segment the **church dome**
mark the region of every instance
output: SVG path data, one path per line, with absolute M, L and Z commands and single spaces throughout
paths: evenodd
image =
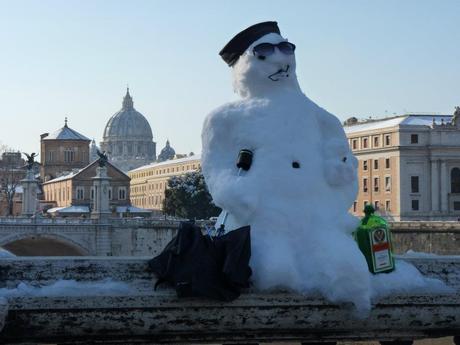
M 132 140 L 130 139 L 143 140 L 152 140 L 153 137 L 150 125 L 145 117 L 133 108 L 133 101 L 128 88 L 127 92 L 123 100 L 122 109 L 113 115 L 106 124 L 103 135 L 103 139 L 104 141 L 112 139 L 121 140 L 125 139 Z
M 156 144 L 153 140 L 152 130 L 148 121 L 141 113 L 134 109 L 132 98 L 128 88 L 122 103 L 122 109 L 116 113 L 108 120 L 103 133 L 103 139 L 100 144 L 101 150 L 106 151 L 108 155 L 109 161 L 123 171 L 128 171 L 152 162 L 156 159 Z
M 161 151 L 158 157 L 158 162 L 160 162 L 168 160 L 173 159 L 175 155 L 175 151 L 170 145 L 169 139 L 168 141 L 167 139 L 166 145 Z

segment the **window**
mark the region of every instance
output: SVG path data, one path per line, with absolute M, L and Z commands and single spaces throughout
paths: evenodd
M 379 210 L 379 201 L 375 201 L 374 204 L 374 208 L 375 210 Z
M 77 200 L 83 200 L 84 198 L 84 188 L 82 187 L 76 187 L 76 192 Z
M 451 193 L 460 193 L 460 169 L 458 168 L 453 168 L 451 172 Z
M 364 201 L 363 204 L 363 211 L 364 209 L 369 202 L 368 201 Z
M 64 160 L 66 163 L 70 163 L 74 161 L 75 159 L 75 152 L 70 148 L 68 148 L 64 150 Z
M 380 178 L 376 177 L 374 179 L 374 192 L 379 192 L 379 179 Z
M 411 134 L 411 144 L 417 144 L 418 142 L 418 134 Z
M 364 193 L 368 192 L 368 187 L 367 178 L 363 178 L 363 192 L 366 192 Z
M 363 171 L 367 171 L 368 169 L 368 164 L 367 160 L 364 160 L 363 163 Z
M 118 192 L 118 199 L 121 200 L 125 200 L 126 198 L 126 188 L 124 187 L 119 187 Z
M 391 137 L 388 133 L 388 135 L 385 135 L 385 145 L 387 146 L 391 145 Z
M 378 138 L 377 136 L 373 138 L 374 142 L 374 144 L 373 142 L 374 147 L 378 147 L 379 145 L 379 136 Z
M 391 189 L 391 178 L 390 176 L 386 176 L 385 179 L 385 191 L 390 191 Z
M 386 158 L 385 161 L 385 168 L 388 169 L 390 168 L 390 158 Z
M 368 146 L 368 138 L 363 138 L 363 148 L 367 148 Z
M 379 167 L 379 162 L 376 158 L 374 161 L 374 170 L 377 170 Z
M 48 162 L 52 162 L 54 161 L 55 153 L 54 151 L 50 151 L 49 150 L 48 155 L 47 159 L 48 157 Z
M 390 211 L 391 209 L 391 205 L 390 200 L 386 200 L 385 203 L 385 207 L 386 211 Z
M 455 211 L 459 211 L 460 209 L 460 201 L 454 201 L 454 209 Z
M 91 187 L 90 194 L 90 199 L 93 200 L 94 200 L 95 196 L 95 192 L 94 187 Z
M 357 210 L 357 203 L 358 202 L 354 201 L 353 206 L 353 212 L 356 212 Z
M 414 211 L 418 211 L 419 209 L 419 200 L 414 199 L 413 201 L 412 199 L 412 210 Z
M 411 176 L 411 193 L 419 193 L 419 176 Z

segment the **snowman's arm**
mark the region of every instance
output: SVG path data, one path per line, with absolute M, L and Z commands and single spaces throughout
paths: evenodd
M 238 154 L 241 149 L 254 149 L 249 140 L 252 138 L 241 137 L 241 132 L 238 126 L 241 120 L 241 112 L 231 106 L 219 108 L 207 116 L 204 123 L 202 134 L 202 170 L 209 190 L 216 205 L 225 209 L 241 220 L 245 219 L 252 213 L 254 208 L 257 203 L 255 196 L 248 192 L 251 188 L 251 182 L 249 176 L 238 176 L 238 169 L 236 165 Z

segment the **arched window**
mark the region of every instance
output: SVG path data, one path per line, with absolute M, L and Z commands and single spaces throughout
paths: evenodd
M 453 168 L 451 172 L 451 193 L 460 193 L 460 169 L 458 168 Z

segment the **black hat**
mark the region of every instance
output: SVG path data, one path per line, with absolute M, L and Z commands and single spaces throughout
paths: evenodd
M 280 31 L 278 27 L 277 22 L 272 21 L 268 21 L 253 25 L 249 27 L 242 31 L 232 38 L 220 52 L 219 54 L 222 58 L 229 66 L 233 66 L 241 55 L 245 52 L 248 47 L 254 42 L 265 35 L 271 33 L 275 33 L 280 34 Z

